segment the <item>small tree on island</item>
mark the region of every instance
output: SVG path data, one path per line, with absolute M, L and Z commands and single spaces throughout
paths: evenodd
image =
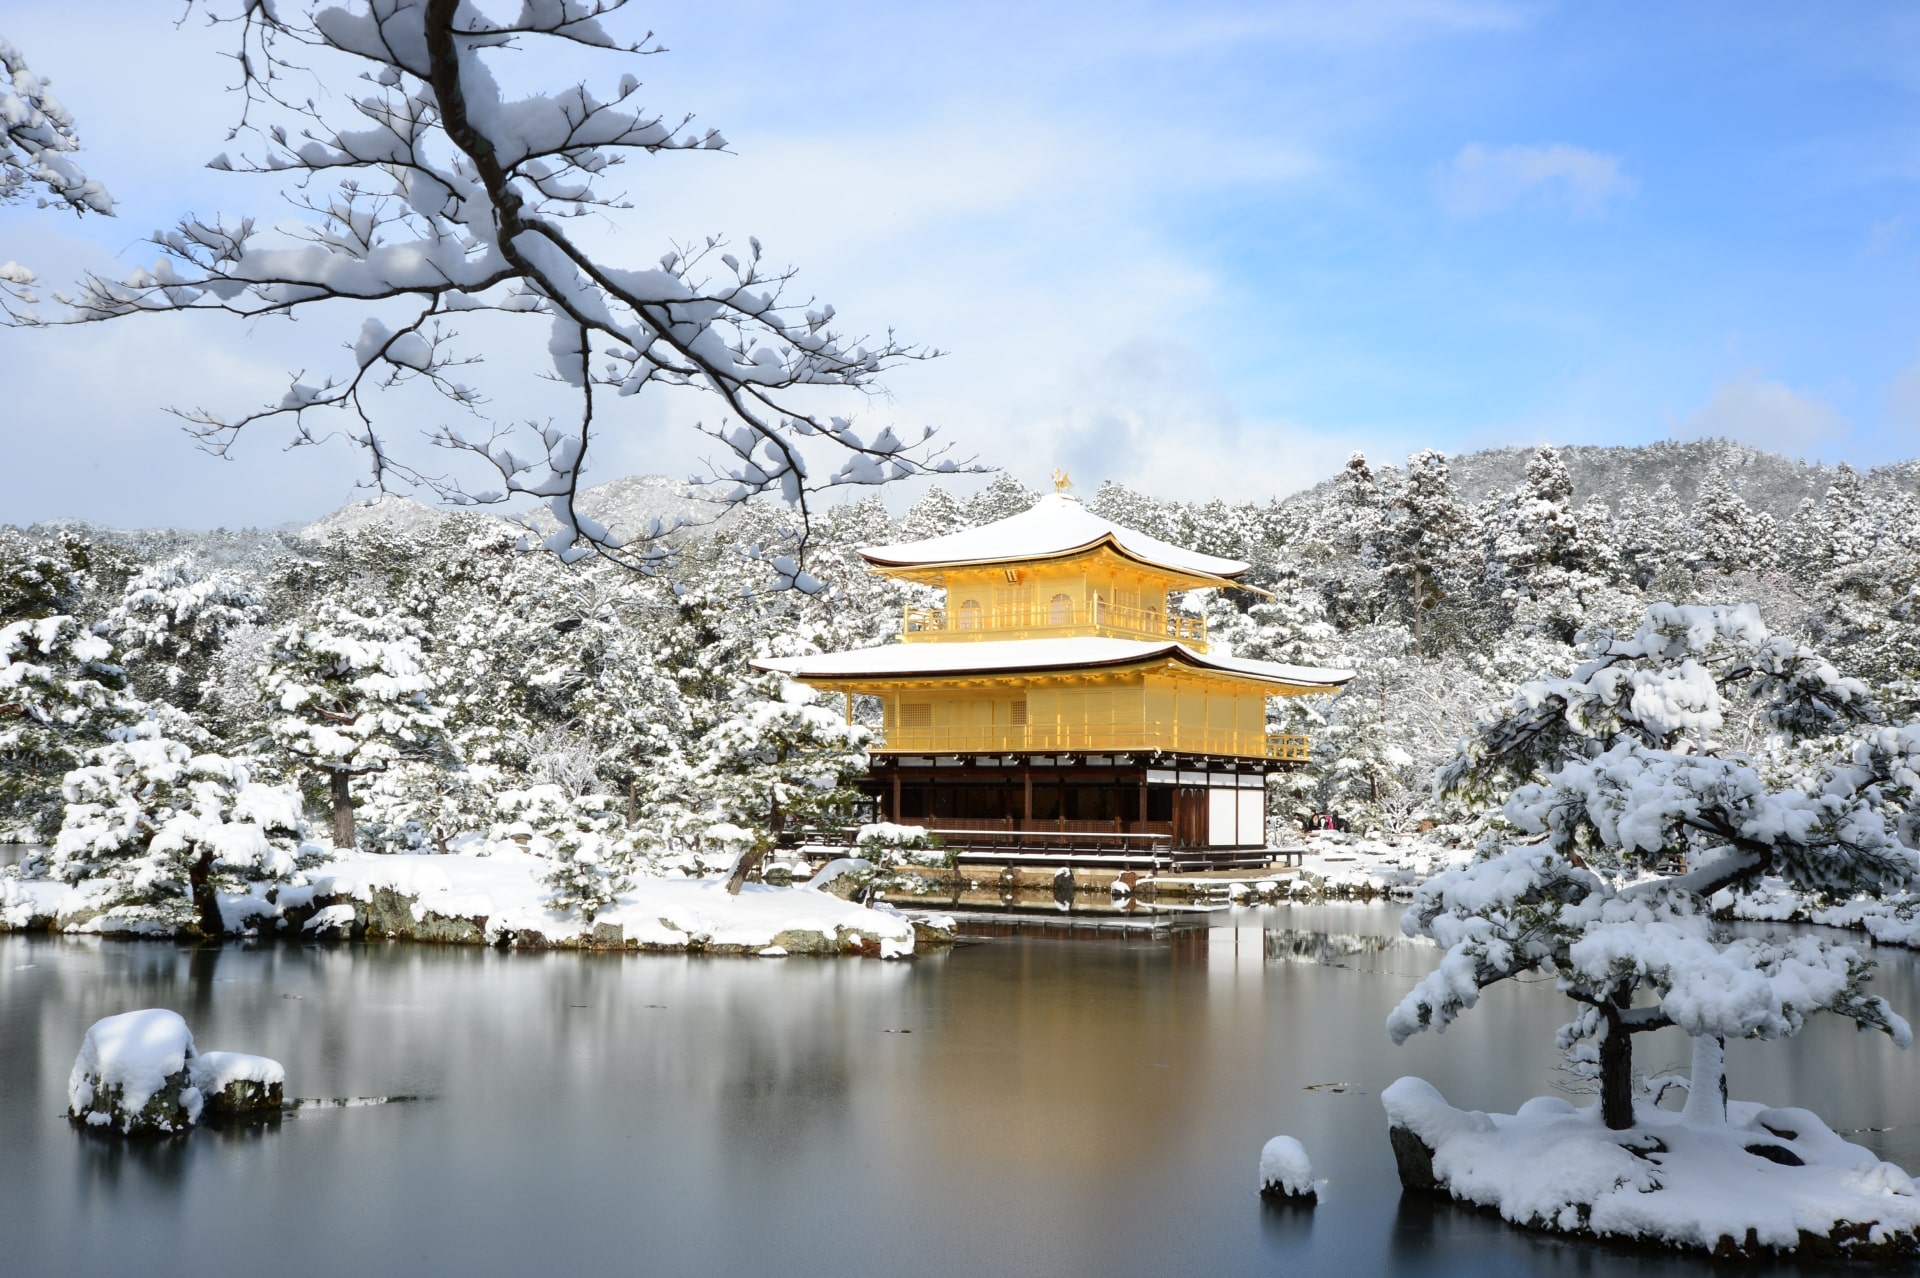
M 354 607 L 326 605 L 313 622 L 294 623 L 279 631 L 260 681 L 263 698 L 283 714 L 268 725 L 271 738 L 291 759 L 325 777 L 330 799 L 335 847 L 352 848 L 356 843 L 351 778 L 383 772 L 402 760 L 430 760 L 451 763 L 442 710 L 429 702 L 430 680 L 424 670 L 419 625 L 365 600 Z
M 1881 726 L 1866 689 L 1804 647 L 1767 631 L 1754 607 L 1653 605 L 1633 635 L 1600 632 L 1586 639 L 1584 662 L 1570 675 L 1522 684 L 1506 712 L 1476 728 L 1438 782 L 1444 795 L 1486 808 L 1504 799 L 1505 820 L 1538 838 L 1532 844 L 1490 848 L 1473 864 L 1432 878 L 1420 888 L 1401 926 L 1444 947 L 1442 962 L 1392 1011 L 1387 1028 L 1397 1044 L 1425 1028 L 1443 1030 L 1492 984 L 1532 972 L 1550 972 L 1581 1012 L 1559 1032 L 1561 1046 L 1597 1069 L 1604 1123 L 1615 1131 L 1633 1126 L 1632 1035 L 1677 1024 L 1695 1043 L 1690 1108 L 1724 1121 L 1723 1039 L 1790 1037 L 1817 1011 L 1835 1012 L 1908 1046 L 1911 1032 L 1884 1000 L 1864 992 L 1872 964 L 1853 949 L 1808 936 L 1732 939 L 1711 918 L 1711 898 L 1772 875 L 1817 898 L 1880 895 L 1915 881 L 1920 827 L 1920 724 Z M 1757 701 L 1791 765 L 1724 753 L 1715 736 L 1734 697 Z
M 736 893 L 777 836 L 807 824 L 851 824 L 853 805 L 860 797 L 855 782 L 867 767 L 872 731 L 817 703 L 816 694 L 802 685 L 777 677 L 754 680 L 748 687 L 765 695 L 746 701 L 711 731 L 689 774 L 690 792 L 726 822 L 765 830 L 768 835 L 740 853 L 728 877 L 728 891 Z

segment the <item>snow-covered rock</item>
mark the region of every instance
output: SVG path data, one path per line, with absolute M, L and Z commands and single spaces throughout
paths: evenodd
M 1310 1160 L 1303 1146 L 1295 1137 L 1281 1135 L 1273 1138 L 1263 1147 L 1259 1165 L 1259 1191 L 1262 1197 L 1310 1202 L 1317 1201 L 1317 1193 L 1313 1178 Z
M 166 1009 L 142 1009 L 100 1019 L 89 1028 L 69 1077 L 69 1117 L 89 1127 L 128 1136 L 174 1136 L 203 1121 L 277 1114 L 283 1102 L 284 1069 L 278 1062 L 260 1056 L 218 1051 L 197 1053 L 189 1026 L 177 1013 Z
M 191 1082 L 204 1101 L 203 1119 L 214 1121 L 277 1114 L 283 1106 L 285 1073 L 281 1063 L 265 1057 L 234 1052 L 210 1051 L 192 1057 L 188 1063 Z
M 132 1136 L 169 1135 L 184 1131 L 201 1118 L 204 1097 L 192 1080 L 189 1062 L 195 1054 L 193 1038 L 183 1018 L 165 1009 L 146 1009 L 103 1018 L 89 1027 L 71 1072 L 68 1089 L 70 1118 L 88 1125 Z
M 1920 1196 L 1905 1171 L 1840 1138 L 1808 1110 L 1729 1101 L 1724 1123 L 1641 1105 L 1632 1128 L 1614 1132 L 1601 1123 L 1598 1106 L 1579 1108 L 1559 1097 L 1535 1097 L 1511 1115 L 1455 1110 L 1427 1081 L 1407 1076 L 1381 1094 L 1404 1188 L 1495 1210 L 1513 1225 L 1545 1231 L 1744 1258 L 1791 1254 L 1862 1259 L 1920 1255 Z

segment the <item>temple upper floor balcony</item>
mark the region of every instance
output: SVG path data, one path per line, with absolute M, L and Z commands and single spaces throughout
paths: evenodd
M 957 606 L 935 608 L 907 606 L 903 611 L 901 637 L 904 642 L 964 640 L 998 640 L 1087 636 L 1178 641 L 1199 652 L 1207 651 L 1206 619 L 1158 609 L 1110 602 L 1098 595 L 1082 599 L 1061 591 L 1048 600 L 1013 604 L 964 600 Z
M 1157 724 L 1135 726 L 1076 723 L 1042 723 L 995 726 L 914 726 L 894 722 L 872 749 L 885 754 L 945 755 L 950 754 L 1100 753 L 1165 752 L 1303 763 L 1310 759 L 1311 741 L 1306 735 Z

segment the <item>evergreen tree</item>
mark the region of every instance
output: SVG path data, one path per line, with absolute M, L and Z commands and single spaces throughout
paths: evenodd
M 1085 503 L 1088 511 L 1098 517 L 1163 540 L 1176 541 L 1182 536 L 1182 521 L 1175 510 L 1168 504 L 1109 480 L 1103 480 L 1092 498 Z
M 1661 588 L 1676 592 L 1681 585 L 1675 574 L 1685 574 L 1686 525 L 1677 496 L 1669 483 L 1664 482 L 1650 495 L 1636 486 L 1622 504 L 1617 522 L 1617 547 L 1627 582 L 1642 591 L 1661 583 Z
M 49 857 L 25 869 L 84 886 L 80 910 L 101 931 L 213 937 L 243 930 L 251 913 L 272 913 L 261 897 L 251 912 L 242 900 L 253 886 L 281 882 L 299 866 L 300 799 L 292 787 L 256 784 L 245 764 L 211 754 L 195 754 L 188 745 L 165 736 L 131 734 L 89 752 L 85 765 L 68 773 L 60 788 L 67 805 Z
M 1517 624 L 1543 632 L 1561 643 L 1571 643 L 1596 608 L 1605 608 L 1612 600 L 1610 581 L 1618 571 L 1616 554 L 1607 539 L 1607 515 L 1604 507 L 1573 507 L 1573 480 L 1564 462 L 1553 448 L 1541 445 L 1528 462 L 1526 481 L 1517 490 L 1494 503 L 1480 520 L 1488 546 L 1485 565 L 1488 580 L 1500 591 L 1502 610 Z
M 1040 494 L 1027 488 L 1009 473 L 1004 471 L 995 475 L 988 485 L 973 497 L 967 507 L 967 523 L 972 526 L 994 522 L 1028 510 L 1039 500 Z
M 1409 456 L 1405 477 L 1389 493 L 1379 544 L 1388 582 L 1398 597 L 1398 611 L 1406 617 L 1417 649 L 1427 651 L 1434 614 L 1460 586 L 1471 567 L 1474 532 L 1471 519 L 1454 494 L 1445 455 L 1427 448 Z
M 757 696 L 748 696 L 704 738 L 689 771 L 690 793 L 704 803 L 709 819 L 763 831 L 770 837 L 758 849 L 808 828 L 843 829 L 850 826 L 853 805 L 859 796 L 856 783 L 867 767 L 871 731 L 821 704 L 813 690 L 784 679 L 755 679 Z M 730 890 L 737 891 L 754 857 L 743 857 L 730 879 Z
M 108 730 L 130 718 L 133 706 L 121 691 L 125 681 L 120 667 L 110 661 L 112 646 L 70 616 L 55 614 L 0 624 L 0 837 L 20 841 L 49 838 L 60 821 L 59 779 L 78 764 L 87 750 L 105 741 Z
M 135 571 L 103 625 L 103 632 L 115 642 L 132 676 L 132 686 L 147 700 L 167 699 L 184 710 L 193 711 L 201 699 L 201 683 L 216 653 L 234 630 L 260 623 L 265 614 L 262 595 L 255 585 L 227 572 L 202 573 L 188 559 L 176 558 Z
M 1675 1024 L 1695 1038 L 1695 1090 L 1722 1095 L 1720 1042 L 1728 1037 L 1776 1038 L 1796 1033 L 1814 1011 L 1833 1011 L 1908 1043 L 1911 1033 L 1883 1000 L 1864 993 L 1871 964 L 1851 949 L 1813 937 L 1729 938 L 1711 920 L 1712 895 L 1771 874 L 1810 894 L 1877 894 L 1910 884 L 1920 872 L 1920 818 L 1912 806 L 1920 770 L 1920 722 L 1897 728 L 1869 726 L 1877 713 L 1860 682 L 1842 678 L 1812 650 L 1769 633 L 1754 608 L 1654 605 L 1636 633 L 1594 635 L 1573 675 L 1532 680 L 1517 692 L 1507 712 L 1479 727 L 1441 777 L 1442 788 L 1462 802 L 1503 805 L 1505 819 L 1541 841 L 1487 851 L 1472 866 L 1438 875 L 1419 889 L 1402 928 L 1432 938 L 1448 951 L 1437 972 L 1417 985 L 1388 1020 L 1394 1041 L 1453 1021 L 1489 985 L 1535 970 L 1550 971 L 1581 1010 L 1559 1039 L 1597 1064 L 1604 1122 L 1616 1130 L 1632 1125 L 1631 1035 Z M 1757 699 L 1778 739 L 1819 745 L 1792 771 L 1762 770 L 1744 756 L 1723 752 L 1717 737 L 1732 703 Z
M 1691 529 L 1690 557 L 1695 569 L 1724 574 L 1760 571 L 1776 566 L 1779 559 L 1779 533 L 1771 516 L 1754 510 L 1737 494 L 1718 465 L 1710 467 L 1694 501 L 1689 522 Z
M 933 483 L 908 512 L 901 533 L 904 539 L 910 541 L 930 539 L 947 535 L 969 526 L 966 506 L 953 496 L 946 487 Z
M 351 782 L 354 777 L 385 772 L 401 759 L 432 759 L 451 764 L 444 728 L 444 712 L 430 702 L 431 683 L 423 668 L 419 625 L 366 599 L 353 606 L 325 604 L 311 623 L 297 622 L 280 629 L 261 679 L 263 695 L 281 714 L 269 725 L 273 742 L 297 763 L 325 778 L 331 805 L 334 845 L 345 850 L 356 846 Z

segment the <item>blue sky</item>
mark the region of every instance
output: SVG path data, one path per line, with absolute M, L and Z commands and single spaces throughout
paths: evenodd
M 1172 496 L 1264 497 L 1314 483 L 1356 447 L 1391 461 L 1411 450 L 1541 442 L 1625 443 L 1717 433 L 1802 456 L 1869 464 L 1920 453 L 1920 100 L 1920 12 L 1908 6 L 1574 6 L 1412 0 L 1358 5 L 899 5 L 853 10 L 752 3 L 635 8 L 671 49 L 638 68 L 656 105 L 721 127 L 734 154 L 674 157 L 629 173 L 638 211 L 607 251 L 651 261 L 672 236 L 755 233 L 856 328 L 892 327 L 951 353 L 896 373 L 869 417 L 938 425 L 959 448 L 1038 484 L 1054 464 Z M 0 439 L 32 484 L 11 486 L 0 521 L 74 514 L 121 525 L 270 523 L 313 517 L 351 497 L 357 459 L 256 441 L 225 466 L 198 455 L 159 407 L 172 402 L 239 408 L 270 396 L 285 369 L 322 365 L 358 322 L 286 332 L 183 322 L 60 333 L 0 333 L 12 402 Z M 78 221 L 27 208 L 0 212 L 0 250 L 56 280 L 84 263 L 143 260 L 138 235 L 185 212 L 263 206 L 241 180 L 203 170 L 233 112 L 213 39 L 150 3 L 7 4 L 0 22 L 80 119 L 89 167 L 123 202 L 119 219 Z M 700 450 L 686 425 L 710 405 L 636 404 L 598 474 L 696 469 Z M 615 69 L 529 60 L 514 73 L 530 85 Z

